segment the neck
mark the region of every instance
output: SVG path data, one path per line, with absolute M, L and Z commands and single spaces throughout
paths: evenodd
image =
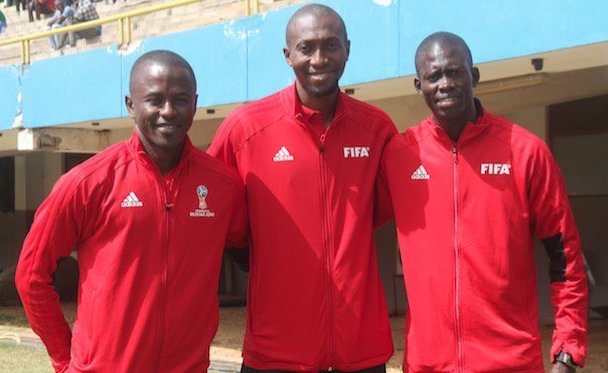
M 318 111 L 322 114 L 324 121 L 324 126 L 327 127 L 332 122 L 334 116 L 339 92 L 339 88 L 336 87 L 336 90 L 330 94 L 318 97 L 311 95 L 296 81 L 296 88 L 298 96 L 302 104 L 303 105 L 311 109 Z
M 165 175 L 175 168 L 179 162 L 179 159 L 181 155 L 181 148 L 180 151 L 176 153 L 174 152 L 157 152 L 156 154 L 152 154 L 148 152 L 148 154 L 154 162 L 159 168 L 161 172 L 161 174 Z
M 184 148 L 183 143 L 181 146 L 174 148 L 161 148 L 152 146 L 144 139 L 140 136 L 141 141 L 144 149 L 146 153 L 159 168 L 162 175 L 164 175 L 168 173 L 176 167 L 179 162 L 183 148 Z
M 472 102 L 469 108 L 462 115 L 457 118 L 449 118 L 443 117 L 434 113 L 434 118 L 437 123 L 445 130 L 452 141 L 457 142 L 459 139 L 465 127 L 469 123 L 475 123 L 481 114 L 477 112 L 476 104 Z

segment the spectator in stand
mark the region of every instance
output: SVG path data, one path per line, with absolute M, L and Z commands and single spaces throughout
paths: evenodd
M 33 14 L 34 10 L 36 14 L 36 20 L 41 20 L 40 14 L 49 15 L 53 14 L 55 10 L 54 0 L 31 0 L 28 4 L 28 8 L 29 22 L 33 22 L 34 19 Z
M 27 10 L 28 0 L 15 0 L 15 4 L 17 13 L 20 14 L 21 9 L 22 10 Z M 33 22 L 33 16 L 30 20 L 30 22 Z
M 1 10 L 0 13 L 0 34 L 2 33 L 7 26 L 6 18 L 5 17 Z
M 54 15 L 47 24 L 47 30 L 53 30 L 64 27 L 71 22 L 74 15 L 74 11 L 72 7 L 72 0 L 55 0 L 55 5 L 56 9 Z M 49 43 L 54 50 L 61 49 L 65 43 L 67 34 L 63 33 L 65 34 L 60 34 L 49 36 Z
M 75 4 L 75 11 L 72 20 L 67 24 L 76 24 L 98 19 L 100 18 L 96 9 L 92 2 L 89 0 L 77 0 Z M 69 33 L 69 40 L 72 47 L 76 45 L 76 40 L 80 38 L 88 39 L 96 37 L 101 34 L 101 26 L 97 26 L 89 29 Z

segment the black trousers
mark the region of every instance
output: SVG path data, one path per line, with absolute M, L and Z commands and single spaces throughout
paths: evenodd
M 279 370 L 260 370 L 249 367 L 243 364 L 241 368 L 241 373 L 294 373 L 294 372 Z M 385 364 L 384 364 L 361 370 L 349 372 L 348 373 L 386 373 L 386 368 Z M 334 370 L 330 373 L 347 373 L 340 371 Z M 329 373 L 328 371 L 319 371 L 319 373 Z

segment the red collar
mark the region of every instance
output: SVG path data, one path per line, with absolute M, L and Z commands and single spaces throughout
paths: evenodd
M 155 163 L 151 159 L 146 152 L 140 139 L 135 128 L 134 127 L 132 135 L 127 142 L 129 149 L 133 151 L 137 158 L 145 164 L 149 165 L 153 165 L 157 167 Z M 181 166 L 190 155 L 192 152 L 193 146 L 188 136 L 186 136 L 184 147 L 180 156 L 179 162 L 176 166 L 171 172 Z
M 299 119 L 304 122 L 308 122 L 314 115 L 321 115 L 321 113 L 315 110 L 309 108 L 301 104 L 297 91 L 295 83 L 284 89 L 281 94 L 282 96 L 282 101 L 288 112 L 293 118 Z M 345 112 L 345 95 L 343 92 L 339 91 L 337 96 L 336 107 L 334 115 L 334 120 Z
M 456 145 L 460 145 L 467 142 L 484 132 L 490 126 L 491 120 L 490 121 L 491 114 L 484 110 L 479 100 L 475 98 L 475 104 L 477 111 L 482 113 L 475 122 L 468 122 L 465 126 Z M 421 124 L 431 131 L 436 138 L 450 146 L 454 145 L 454 143 L 450 138 L 444 128 L 437 122 L 432 114 Z

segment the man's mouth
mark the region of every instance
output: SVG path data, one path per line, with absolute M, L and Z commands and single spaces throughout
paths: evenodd
M 436 104 L 439 106 L 451 106 L 457 103 L 458 103 L 458 97 L 456 96 L 448 96 L 444 97 L 438 98 L 436 100 Z
M 179 129 L 181 126 L 177 124 L 169 123 L 164 123 L 160 124 L 157 124 L 154 126 L 156 130 L 157 130 L 162 133 L 165 132 L 173 132 Z
M 309 73 L 308 75 L 314 80 L 326 80 L 330 79 L 333 75 L 333 72 L 329 71 L 331 72 L 319 72 Z

